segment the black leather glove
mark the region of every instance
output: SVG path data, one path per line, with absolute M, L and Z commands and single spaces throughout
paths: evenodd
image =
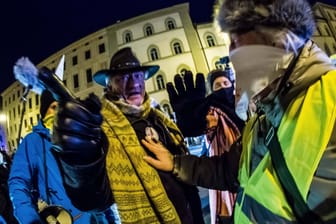
M 69 101 L 64 102 L 59 100 L 57 115 L 54 124 L 52 139 L 54 146 L 54 148 L 57 153 L 63 160 L 73 164 L 86 164 L 97 160 L 102 154 L 102 145 L 103 147 L 102 137 L 103 133 L 101 129 L 102 117 L 100 113 L 101 107 L 100 101 L 96 95 L 92 94 L 83 101 L 79 100 Z
M 207 105 L 205 95 L 206 95 L 205 80 L 204 76 L 201 72 L 196 74 L 196 80 L 194 85 L 193 73 L 189 71 L 185 73 L 183 78 L 180 74 L 175 75 L 174 80 L 175 87 L 171 82 L 167 83 L 167 90 L 169 97 L 170 102 L 173 109 L 176 115 L 177 124 L 184 136 L 188 137 L 192 137 L 197 136 L 204 134 L 206 127 L 206 114 L 209 108 Z
M 113 198 L 109 183 L 109 180 L 106 171 L 105 157 L 108 149 L 108 141 L 101 128 L 103 118 L 100 112 L 101 108 L 101 103 L 97 96 L 92 94 L 83 101 L 79 100 L 64 101 L 60 100 L 59 102 L 57 115 L 54 124 L 52 139 L 54 146 L 54 153 L 59 163 L 63 180 L 63 184 L 66 191 L 74 206 L 83 211 L 102 211 L 109 207 L 113 202 Z

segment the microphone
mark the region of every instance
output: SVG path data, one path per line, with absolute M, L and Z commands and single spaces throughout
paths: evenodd
M 27 96 L 29 95 L 30 91 L 32 88 L 31 84 L 30 86 L 29 84 L 27 87 L 26 86 L 22 96 L 21 97 L 21 101 L 22 101 L 26 102 L 27 100 Z
M 40 95 L 43 91 L 43 90 L 47 89 L 52 92 L 54 96 L 57 101 L 63 100 L 64 101 L 75 101 L 75 97 L 73 93 L 65 87 L 63 83 L 51 70 L 46 67 L 43 67 L 39 69 L 35 67 L 35 66 L 27 57 L 23 57 L 18 60 L 14 66 L 13 71 L 16 79 L 24 85 L 28 89 Z M 27 94 L 25 90 L 26 95 Z

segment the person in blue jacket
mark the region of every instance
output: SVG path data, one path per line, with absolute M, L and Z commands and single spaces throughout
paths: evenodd
M 15 154 L 8 181 L 10 196 L 14 209 L 14 214 L 21 224 L 44 223 L 43 213 L 49 213 L 45 216 L 51 215 L 48 211 L 48 206 L 51 213 L 61 207 L 63 208 L 71 215 L 72 222 L 80 224 L 98 223 L 99 217 L 103 217 L 104 223 L 109 223 L 104 217 L 104 213 L 96 213 L 92 214 L 80 211 L 73 206 L 65 192 L 62 181 L 62 177 L 55 158 L 52 152 L 52 145 L 50 138 L 55 111 L 57 104 L 53 96 L 50 92 L 45 90 L 41 95 L 40 106 L 40 112 L 41 118 L 36 126 L 34 126 L 32 132 L 25 137 L 20 144 Z M 51 205 L 60 207 L 55 207 L 57 209 L 51 209 Z M 65 223 L 69 223 L 68 219 Z

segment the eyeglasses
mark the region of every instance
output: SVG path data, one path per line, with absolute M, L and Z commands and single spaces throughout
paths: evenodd
M 142 81 L 144 78 L 144 72 L 142 71 L 138 72 L 133 72 L 129 74 L 127 74 L 117 75 L 112 78 L 114 78 L 116 82 L 127 82 L 130 78 L 131 76 L 133 81 Z

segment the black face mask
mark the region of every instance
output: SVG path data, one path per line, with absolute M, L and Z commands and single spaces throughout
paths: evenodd
M 211 102 L 214 104 L 212 105 L 219 107 L 220 109 L 222 105 L 226 107 L 231 108 L 233 109 L 235 104 L 235 98 L 233 93 L 234 91 L 234 87 L 232 86 L 228 88 L 223 88 L 219 90 L 215 91 L 214 90 L 212 94 L 210 94 Z
M 245 126 L 245 122 L 238 117 L 235 112 L 235 97 L 233 93 L 234 93 L 234 88 L 232 85 L 232 87 L 220 89 L 220 90 L 215 91 L 206 98 L 210 101 L 207 102 L 212 106 L 216 107 L 220 109 L 229 116 L 232 121 L 236 124 L 238 128 L 242 131 L 243 127 Z

